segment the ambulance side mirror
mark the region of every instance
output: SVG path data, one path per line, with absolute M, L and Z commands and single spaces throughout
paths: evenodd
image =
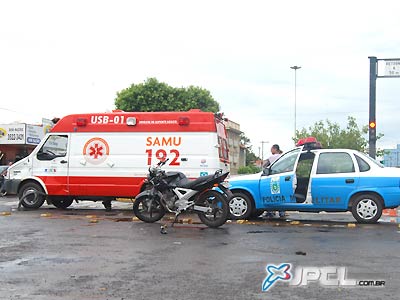
M 37 154 L 37 159 L 40 160 L 49 161 L 55 158 L 57 156 L 48 152 L 39 151 Z

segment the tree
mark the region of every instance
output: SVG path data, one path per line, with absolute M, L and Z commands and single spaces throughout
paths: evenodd
M 214 100 L 209 91 L 200 87 L 190 86 L 187 88 L 178 88 L 172 87 L 165 83 L 159 81 L 155 78 L 149 78 L 143 83 L 133 84 L 129 87 L 117 93 L 117 97 L 115 100 L 115 104 L 116 108 L 126 111 L 187 111 L 194 108 L 200 109 L 203 111 L 218 112 L 220 108 L 218 102 Z
M 243 174 L 256 173 L 260 171 L 260 168 L 255 165 L 255 162 L 260 159 L 254 154 L 253 150 L 252 152 L 252 147 L 250 143 L 250 139 L 243 133 L 241 133 L 240 138 L 241 138 L 240 143 L 246 147 L 246 166 L 242 167 L 239 168 L 238 173 L 239 174 Z
M 348 116 L 348 123 L 345 129 L 340 128 L 339 124 L 326 120 L 325 122 L 321 120 L 317 122 L 312 126 L 307 129 L 304 128 L 299 131 L 296 131 L 296 136 L 293 141 L 297 142 L 299 139 L 311 136 L 315 137 L 321 143 L 324 148 L 344 148 L 358 150 L 365 153 L 368 153 L 368 141 L 365 136 L 368 132 L 368 127 L 366 124 L 361 130 L 358 126 L 354 117 Z M 378 134 L 377 139 L 381 138 L 384 134 Z

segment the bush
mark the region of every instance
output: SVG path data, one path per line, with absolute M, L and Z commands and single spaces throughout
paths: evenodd
M 260 172 L 260 168 L 256 166 L 252 165 L 248 165 L 250 166 L 244 166 L 239 168 L 238 170 L 238 174 L 252 174 Z

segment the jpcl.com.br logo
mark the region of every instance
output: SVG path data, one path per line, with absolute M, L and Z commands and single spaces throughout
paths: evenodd
M 271 265 L 267 265 L 266 270 L 268 272 L 268 276 L 264 279 L 262 286 L 262 291 L 266 291 L 270 289 L 278 280 L 289 281 L 292 277 L 291 272 L 290 274 L 291 264 L 286 263 L 284 263 L 279 266 Z
M 274 265 L 270 264 L 266 266 L 267 275 L 262 284 L 262 291 L 266 292 L 275 285 L 276 282 L 281 281 L 288 282 L 290 286 L 298 287 L 299 286 L 306 286 L 310 283 L 317 282 L 322 286 L 330 287 L 334 286 L 351 287 L 359 286 L 360 287 L 385 287 L 385 280 L 359 280 L 347 278 L 347 271 L 346 267 L 338 267 L 334 266 L 324 267 L 297 267 L 293 270 L 291 263 L 283 263 L 279 265 Z

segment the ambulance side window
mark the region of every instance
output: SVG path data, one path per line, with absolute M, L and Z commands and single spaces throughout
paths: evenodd
M 37 154 L 37 158 L 40 160 L 51 160 L 55 158 L 56 157 L 62 157 L 66 156 L 67 153 L 68 137 L 67 135 L 51 135 L 42 146 L 38 153 Z
M 219 152 L 219 158 L 224 160 L 228 160 L 229 159 L 228 152 L 228 147 L 227 140 L 222 138 L 223 137 L 218 136 Z

